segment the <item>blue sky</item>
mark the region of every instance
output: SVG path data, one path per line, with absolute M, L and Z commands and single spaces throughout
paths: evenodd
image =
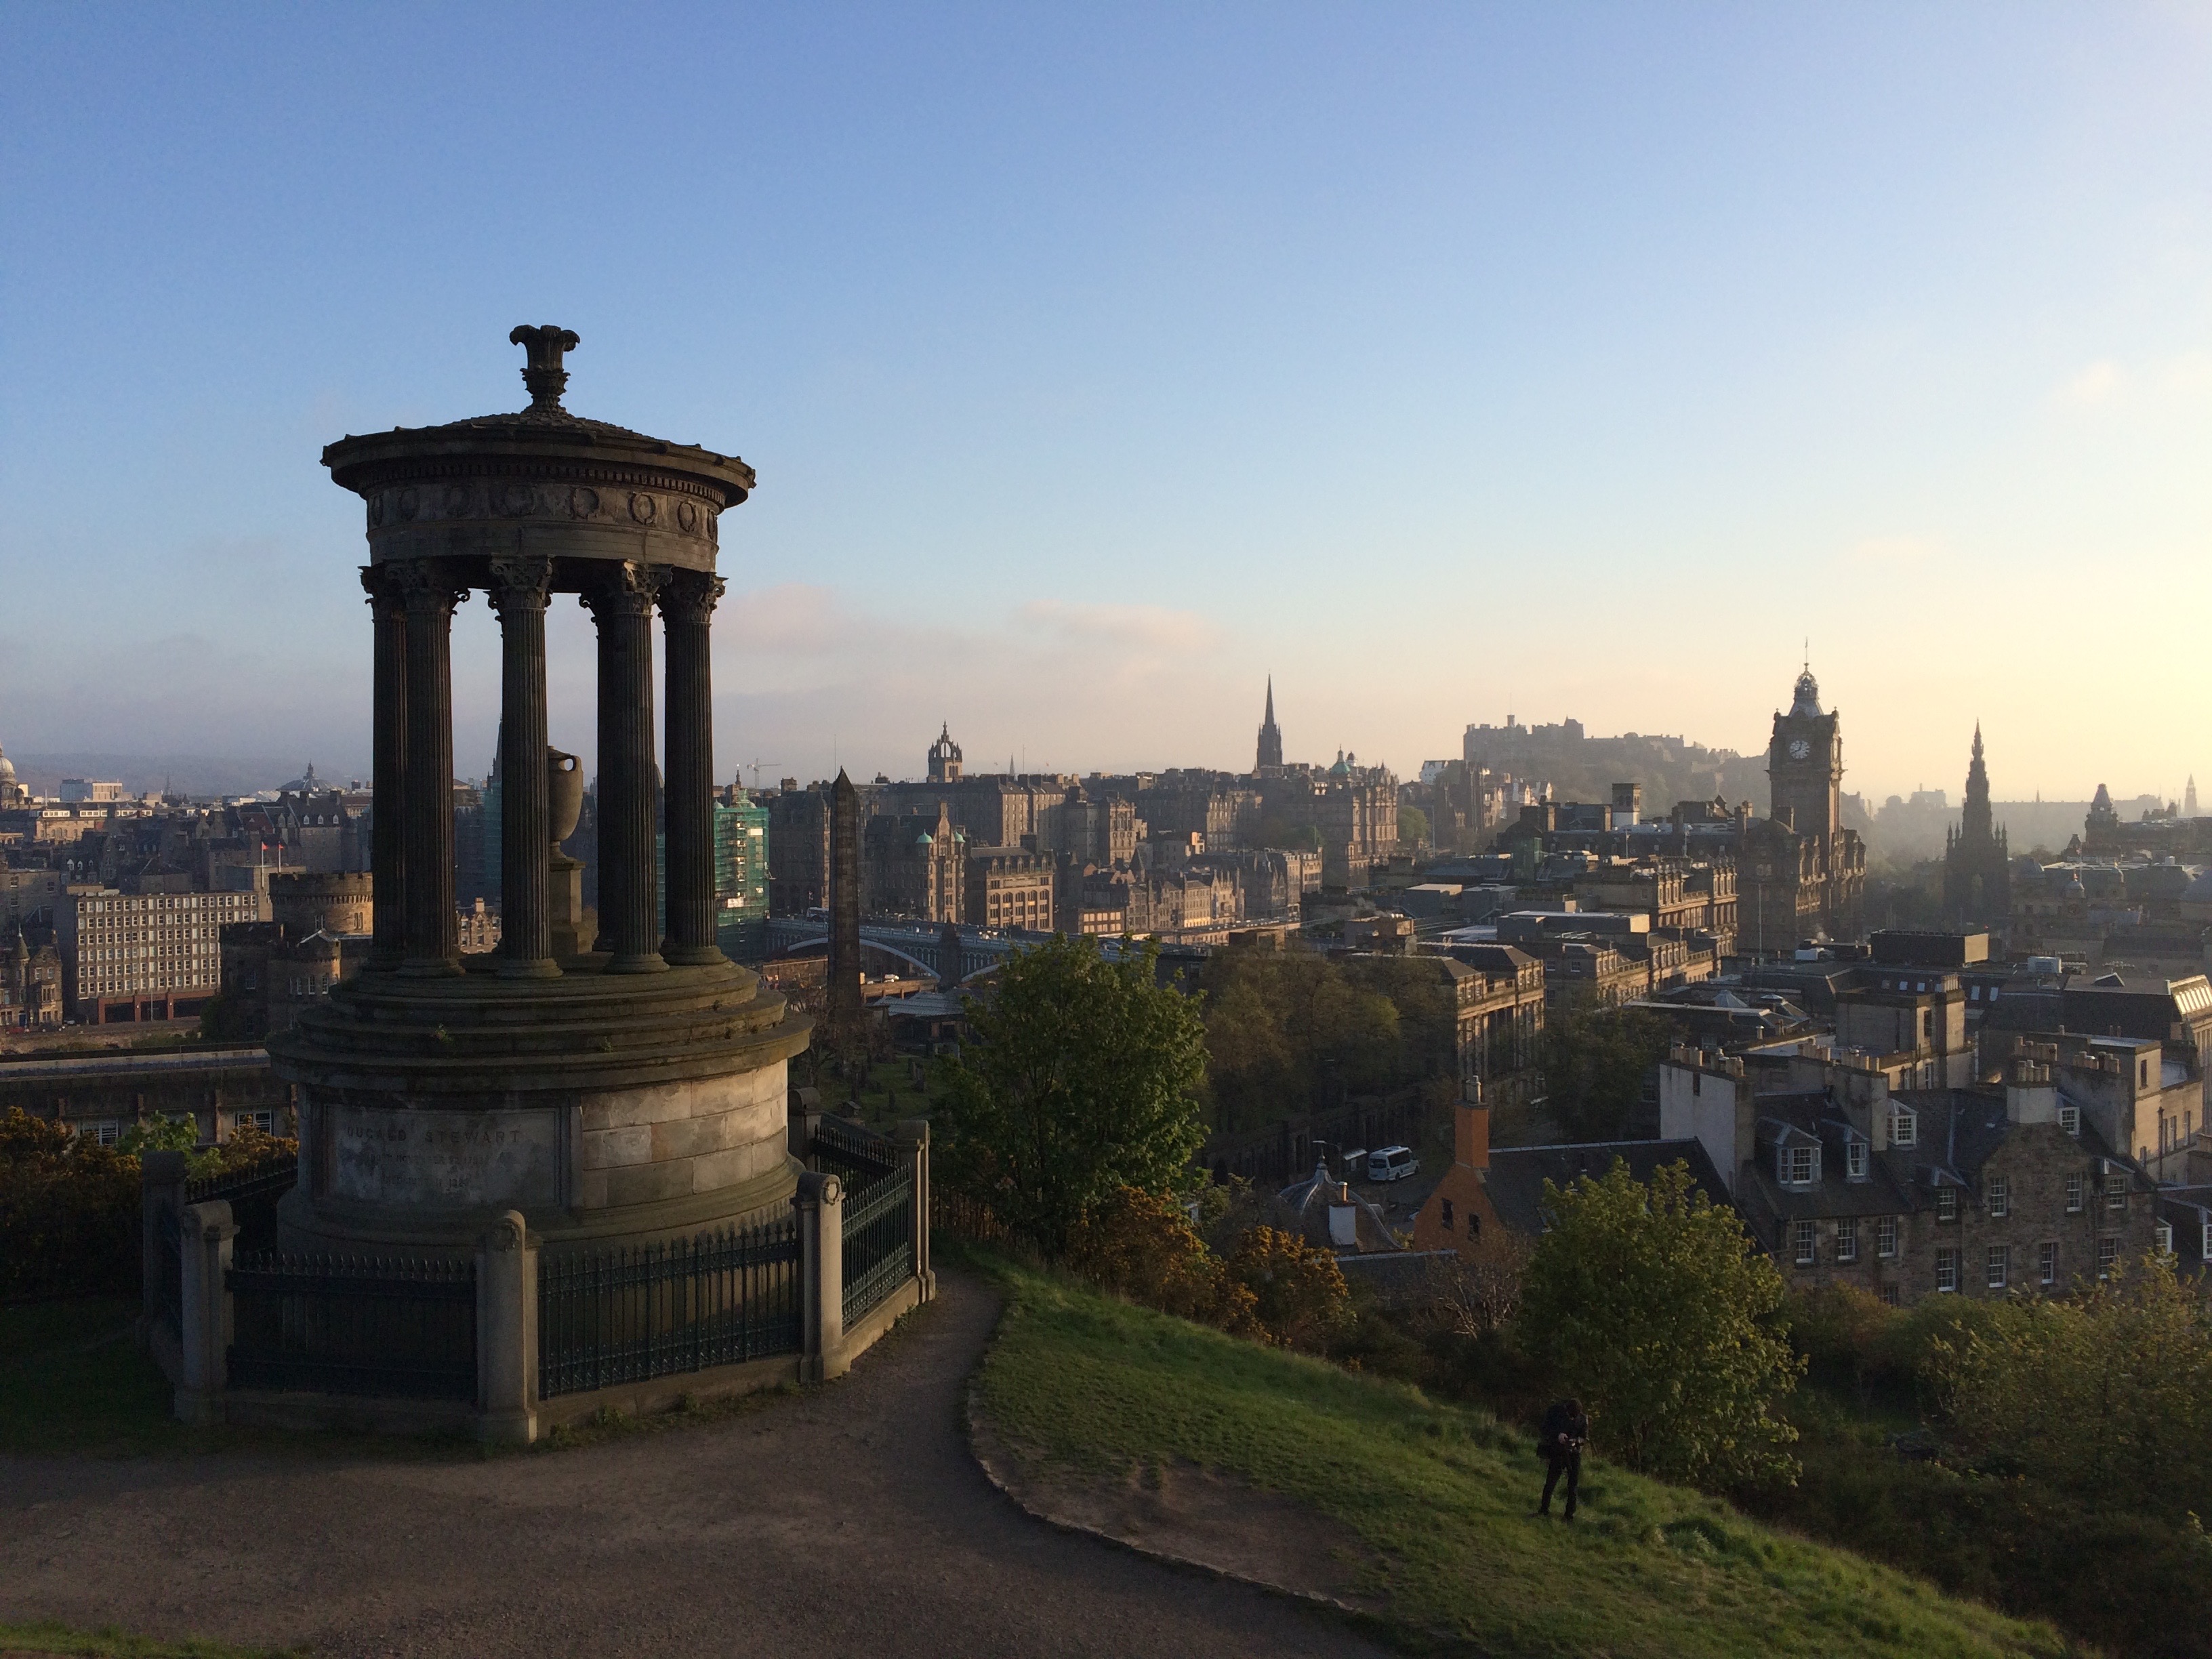
M 516 321 L 576 328 L 572 409 L 746 457 L 762 485 L 726 523 L 717 670 L 718 769 L 913 774 L 943 718 L 978 760 L 1056 768 L 1245 764 L 1268 672 L 1294 757 L 1350 749 L 1408 772 L 1504 712 L 1758 748 L 1802 647 L 1844 718 L 1849 788 L 1957 787 L 1978 717 L 2000 796 L 2212 787 L 2205 675 L 2212 540 L 2212 12 L 2201 6 L 1473 7 L 120 8 L 12 4 L 0 148 L 0 742 L 9 750 L 313 755 L 327 773 L 366 766 L 368 656 L 357 501 L 331 486 L 316 458 L 336 435 L 520 406 Z M 456 629 L 459 760 L 486 764 L 497 714 L 495 626 L 479 600 Z M 555 741 L 589 749 L 589 627 L 567 607 L 554 623 Z

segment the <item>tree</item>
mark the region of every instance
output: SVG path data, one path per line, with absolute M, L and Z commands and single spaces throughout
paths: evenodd
M 1930 1367 L 1958 1433 L 1984 1459 L 2056 1487 L 2088 1507 L 2157 1514 L 2173 1520 L 2204 1512 L 2212 1488 L 2212 1313 L 2197 1288 L 2179 1282 L 2171 1258 L 2152 1255 L 2070 1298 L 2027 1298 L 1999 1305 L 1984 1325 L 1931 1343 Z
M 1570 1009 L 1549 1018 L 1541 1038 L 1547 1101 L 1568 1141 L 1614 1140 L 1625 1136 L 1641 1097 L 1646 1074 L 1666 1057 L 1672 1037 L 1671 1026 L 1656 1016 L 1635 1009 Z
M 932 1123 L 943 1138 L 942 1170 L 949 1186 L 988 1205 L 999 1221 L 1052 1260 L 1063 1255 L 1079 1218 L 1123 1186 L 1157 1194 L 1176 1187 L 1206 1133 L 1197 1094 L 1205 1075 L 1204 1028 L 1194 1001 L 1156 983 L 1157 945 L 1127 946 L 1120 960 L 1108 960 L 1095 938 L 1059 936 L 1008 960 L 985 995 L 965 1004 L 975 1040 L 945 1070 L 945 1095 Z
M 1416 846 L 1429 842 L 1431 826 L 1427 813 L 1418 807 L 1401 805 L 1398 814 L 1398 836 L 1401 842 Z
M 1578 1395 L 1591 1412 L 1597 1443 L 1631 1467 L 1705 1486 L 1795 1476 L 1796 1466 L 1785 1449 L 1796 1433 L 1770 1413 L 1771 1404 L 1794 1388 L 1803 1366 L 1771 1321 L 1784 1297 L 1784 1281 L 1729 1208 L 1712 1205 L 1680 1161 L 1639 1183 L 1619 1160 L 1603 1178 L 1583 1177 L 1563 1191 L 1547 1181 L 1543 1192 L 1548 1227 L 1535 1246 L 1524 1278 L 1517 1326 L 1525 1350 L 1547 1365 L 1559 1388 Z

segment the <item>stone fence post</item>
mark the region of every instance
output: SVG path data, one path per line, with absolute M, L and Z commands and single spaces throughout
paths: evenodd
M 908 1164 L 911 1179 L 910 1244 L 914 1274 L 919 1284 L 920 1300 L 926 1302 L 934 1298 L 934 1279 L 930 1255 L 930 1220 L 931 1212 L 929 1125 L 927 1119 L 909 1119 L 898 1123 L 895 1141 Z
M 231 1300 L 226 1282 L 237 1231 L 228 1201 L 217 1200 L 185 1206 L 180 1214 L 181 1302 L 181 1377 L 174 1392 L 174 1413 L 179 1420 L 198 1425 L 222 1420 L 222 1396 L 227 1382 L 227 1352 L 232 1334 Z
M 538 1243 L 528 1235 L 525 1216 L 512 1209 L 501 1215 L 479 1238 L 476 1255 L 477 1409 L 477 1438 L 490 1443 L 528 1443 L 536 1438 L 538 1354 Z
M 849 1369 L 843 1330 L 842 1217 L 843 1189 L 836 1175 L 808 1170 L 801 1174 L 793 1201 L 798 1218 L 801 1249 L 801 1344 L 803 1373 L 807 1380 L 825 1380 L 842 1376 Z
M 164 1255 L 161 1233 L 171 1218 L 179 1215 L 183 1206 L 186 1165 L 186 1154 L 177 1151 L 150 1151 L 142 1154 L 142 1336 L 149 1336 L 163 1315 Z

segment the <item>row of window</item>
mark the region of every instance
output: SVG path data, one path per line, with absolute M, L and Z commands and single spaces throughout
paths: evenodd
M 1996 1291 L 2007 1288 L 2013 1282 L 2010 1246 L 1995 1243 L 1986 1247 L 1984 1260 L 1984 1285 Z M 1941 1293 L 1953 1293 L 1960 1290 L 1962 1258 L 1960 1250 L 1954 1247 L 1940 1247 L 1936 1253 L 1936 1288 Z M 2043 1286 L 2055 1286 L 2060 1280 L 2060 1254 L 2058 1243 L 2046 1240 L 2037 1246 L 2036 1283 Z M 2100 1279 L 2108 1277 L 2118 1259 L 2118 1239 L 2106 1235 L 2096 1242 L 2096 1268 Z M 2160 1228 L 2160 1244 L 2162 1250 L 2171 1250 L 2170 1230 Z
M 1842 1265 L 1859 1261 L 1862 1246 L 1862 1221 L 1856 1217 L 1837 1220 L 1834 1261 Z M 1792 1224 L 1792 1256 L 1796 1266 L 1813 1266 L 1817 1261 L 1819 1222 L 1802 1218 Z M 1899 1253 L 1899 1235 L 1898 1217 L 1880 1217 L 1875 1221 L 1873 1244 L 1877 1258 L 1894 1259 Z

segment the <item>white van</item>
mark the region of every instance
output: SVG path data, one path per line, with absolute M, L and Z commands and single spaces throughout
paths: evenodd
M 1376 1150 L 1369 1153 L 1367 1160 L 1367 1180 L 1377 1182 L 1395 1182 L 1419 1175 L 1418 1158 L 1410 1147 L 1399 1145 Z

